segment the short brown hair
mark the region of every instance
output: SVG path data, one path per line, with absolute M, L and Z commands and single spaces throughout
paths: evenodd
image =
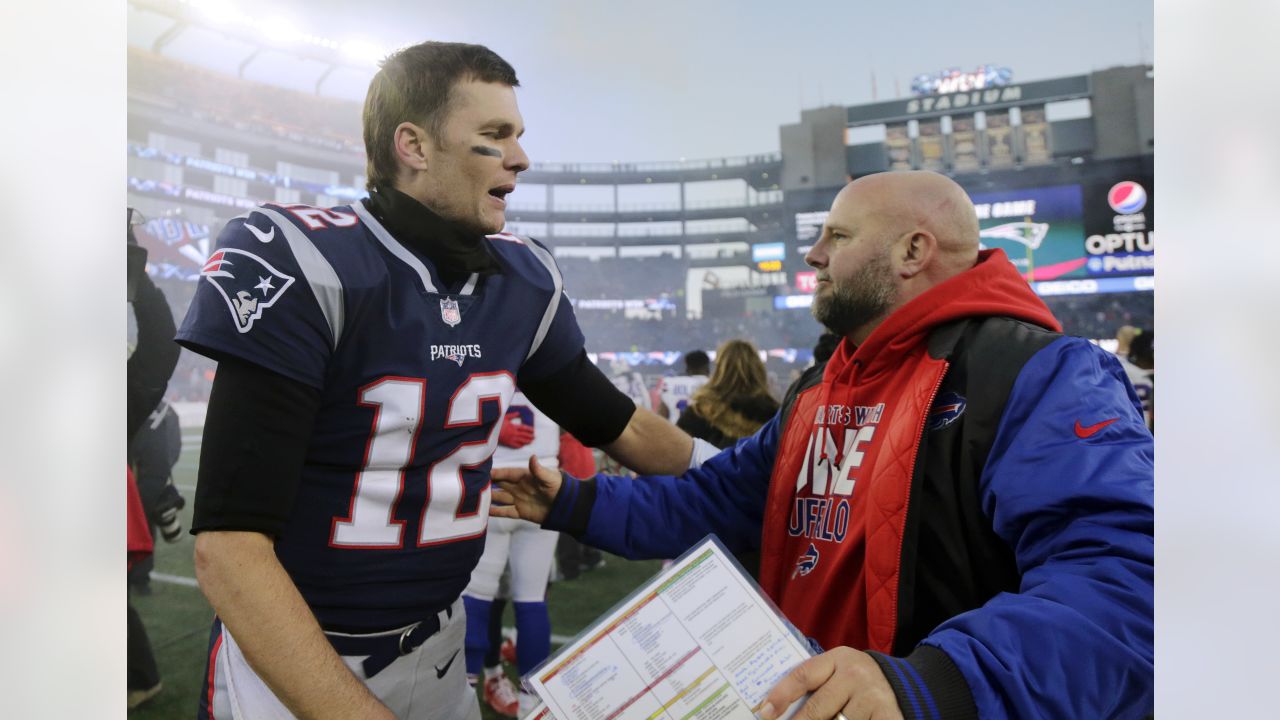
M 481 45 L 429 41 L 396 51 L 387 57 L 370 83 L 363 110 L 363 134 L 367 157 L 367 188 L 371 190 L 377 185 L 391 186 L 399 170 L 394 147 L 395 130 L 400 123 L 408 121 L 422 125 L 439 142 L 452 90 L 457 83 L 464 80 L 501 83 L 514 88 L 519 84 L 513 67 L 491 50 Z

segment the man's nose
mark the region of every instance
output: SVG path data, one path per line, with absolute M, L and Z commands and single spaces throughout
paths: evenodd
M 804 260 L 807 265 L 819 269 L 825 267 L 827 263 L 827 259 L 822 240 L 812 246 L 806 254 Z
M 517 172 L 521 172 L 528 169 L 530 162 L 528 157 L 524 150 L 517 140 L 514 144 L 514 150 L 507 155 L 507 160 L 506 167 Z

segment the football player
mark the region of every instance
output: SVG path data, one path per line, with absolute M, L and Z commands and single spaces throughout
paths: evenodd
M 685 375 L 665 377 L 659 379 L 657 389 L 662 406 L 665 410 L 664 416 L 674 424 L 689 403 L 694 392 L 708 381 L 710 373 L 710 362 L 708 354 L 701 350 L 694 350 L 684 355 Z
M 206 265 L 178 339 L 184 346 L 219 361 L 206 419 L 193 522 L 197 579 L 215 611 L 199 717 L 479 718 L 479 706 L 464 676 L 462 592 L 483 549 L 490 499 L 489 466 L 517 384 L 556 423 L 643 473 L 677 473 L 713 453 L 621 394 L 590 364 L 552 253 L 535 241 L 504 234 L 506 198 L 529 161 L 518 140 L 524 130 L 513 87 L 519 85 L 511 65 L 483 46 L 428 42 L 392 53 L 371 82 L 363 113 L 370 198 L 334 209 L 267 203 L 226 224 Z
M 510 518 L 490 518 L 484 550 L 463 595 L 467 616 L 466 659 L 467 673 L 482 683 L 485 700 L 498 713 L 509 717 L 524 716 L 536 703 L 535 696 L 523 691 L 517 693 L 499 664 L 486 668 L 484 658 L 492 643 L 490 613 L 504 569 L 510 569 L 509 595 L 513 602 L 517 633 L 521 640 L 517 648 L 516 666 L 522 678 L 549 656 L 551 628 L 546 602 L 546 591 L 559 534 L 527 521 Z M 505 442 L 501 436 L 492 461 L 493 468 L 527 468 L 530 456 L 536 456 L 548 467 L 559 468 L 560 430 L 551 419 L 532 405 L 522 392 L 516 391 L 508 415 L 510 426 L 531 431 L 527 443 L 516 445 L 527 436 L 508 431 L 519 438 L 514 442 Z

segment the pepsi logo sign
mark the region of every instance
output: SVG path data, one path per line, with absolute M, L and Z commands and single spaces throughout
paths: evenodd
M 1123 181 L 1116 184 L 1109 190 L 1107 199 L 1110 206 L 1115 212 L 1122 214 L 1131 214 L 1141 211 L 1147 203 L 1147 195 L 1145 189 L 1138 183 L 1131 181 Z

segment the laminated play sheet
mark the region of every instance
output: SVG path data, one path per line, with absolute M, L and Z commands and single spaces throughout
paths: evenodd
M 526 683 L 545 705 L 541 717 L 562 720 L 750 720 L 770 689 L 793 668 L 812 654 L 806 642 L 787 622 L 713 535 L 708 537 L 636 591 L 526 677 Z M 803 697 L 781 716 L 788 719 L 804 701 Z

